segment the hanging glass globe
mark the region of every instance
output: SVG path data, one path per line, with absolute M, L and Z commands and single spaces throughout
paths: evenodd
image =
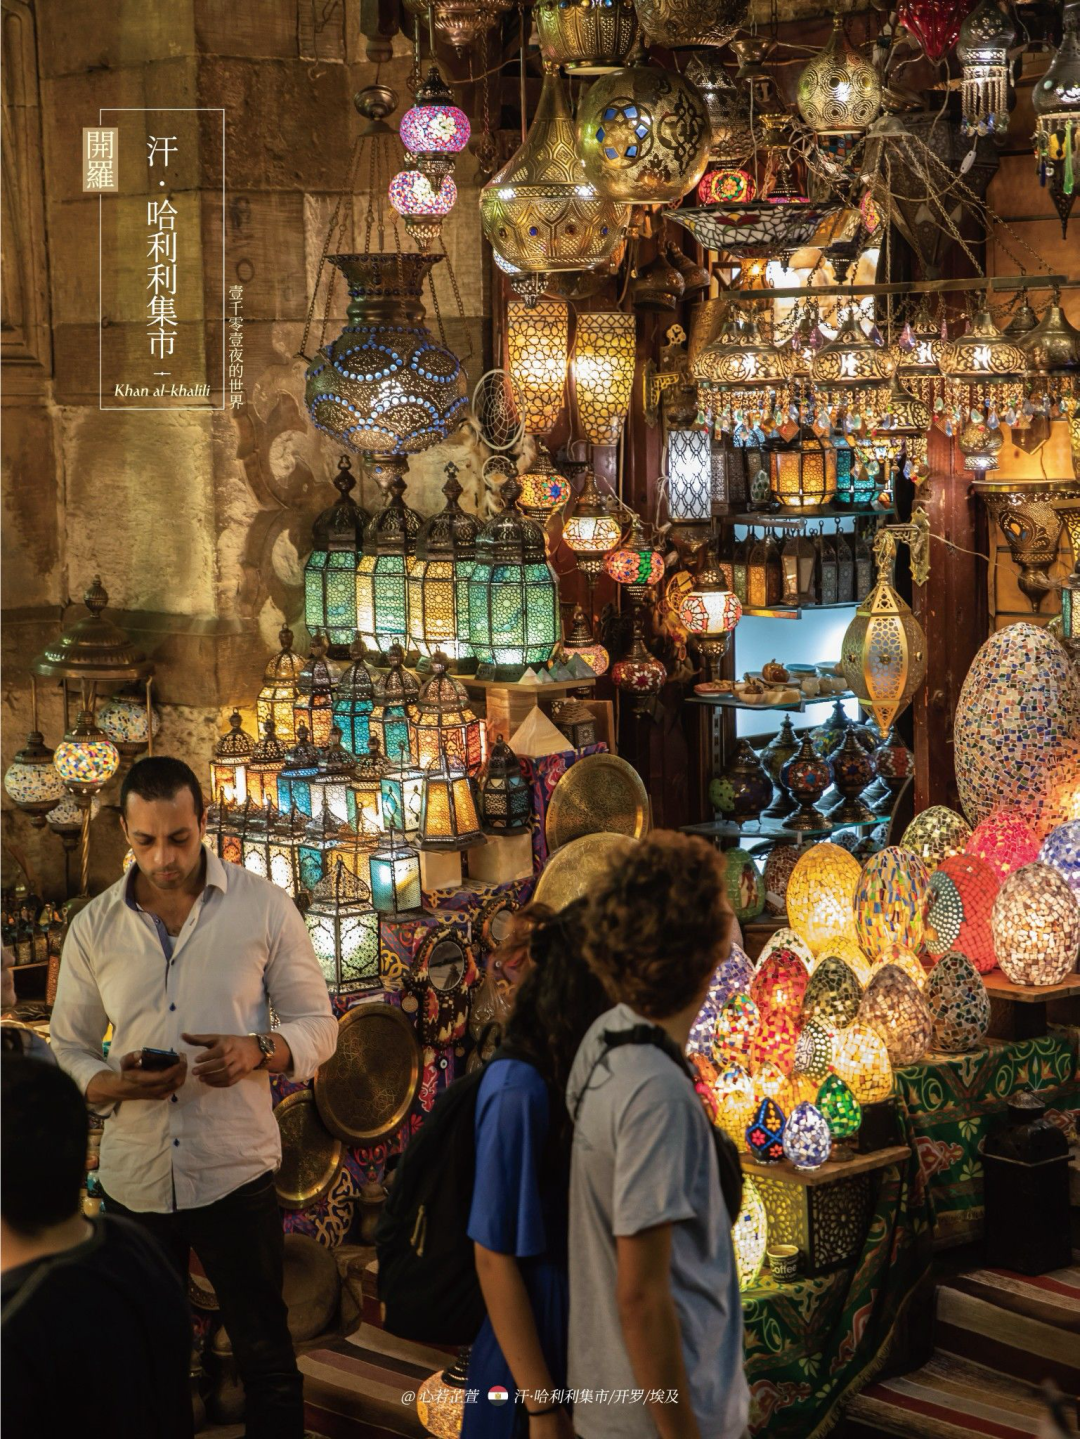
M 452 94 L 434 63 L 426 79 L 416 91 L 414 104 L 402 117 L 398 130 L 406 151 L 416 162 L 417 169 L 434 184 L 453 169 L 454 157 L 464 149 L 470 137 L 470 123 L 464 111 L 454 104 Z
M 441 233 L 443 219 L 449 214 L 457 200 L 457 186 L 448 173 L 435 185 L 418 169 L 404 169 L 392 178 L 388 189 L 389 198 L 394 210 L 404 218 L 406 230 L 421 250 L 429 250 Z
M 17 752 L 4 776 L 3 785 L 8 796 L 19 809 L 31 816 L 35 828 L 45 824 L 45 816 L 63 799 L 65 792 L 64 782 L 54 766 L 54 752 L 44 744 L 43 735 L 35 730 L 28 735 L 24 748 Z
M 73 795 L 94 795 L 111 779 L 118 769 L 120 757 L 116 747 L 104 732 L 96 725 L 91 711 L 85 710 L 79 714 L 75 727 L 65 735 L 55 752 L 54 765 L 66 789 Z

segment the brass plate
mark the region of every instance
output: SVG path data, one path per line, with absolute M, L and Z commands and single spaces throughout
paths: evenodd
M 597 754 L 580 759 L 566 770 L 555 786 L 546 814 L 545 832 L 549 853 L 586 834 L 622 834 L 638 839 L 649 829 L 649 807 L 646 789 L 638 773 L 626 760 L 610 754 Z
M 343 1143 L 328 1132 L 319 1115 L 313 1090 L 305 1089 L 289 1095 L 276 1106 L 274 1112 L 281 1133 L 282 1163 L 275 1176 L 275 1186 L 279 1204 L 285 1209 L 302 1210 L 311 1207 L 328 1193 L 342 1165 Z
M 399 1008 L 382 1001 L 360 1003 L 340 1018 L 337 1052 L 316 1072 L 314 1093 L 319 1114 L 328 1131 L 351 1145 L 370 1146 L 395 1133 L 408 1114 L 421 1085 L 422 1057 L 414 1028 Z
M 585 835 L 571 841 L 553 855 L 540 875 L 533 898 L 557 911 L 589 893 L 600 875 L 606 868 L 613 855 L 636 841 L 623 834 L 600 833 Z

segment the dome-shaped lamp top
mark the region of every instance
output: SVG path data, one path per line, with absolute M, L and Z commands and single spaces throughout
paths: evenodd
M 1008 12 L 995 0 L 982 0 L 966 17 L 960 27 L 956 55 L 961 64 L 981 65 L 1005 62 L 1008 49 L 1016 41 L 1017 31 Z
M 470 123 L 464 111 L 453 103 L 453 96 L 434 63 L 416 93 L 414 105 L 402 116 L 399 132 L 406 151 L 418 159 L 436 158 L 445 155 L 455 155 L 464 149 L 470 137 Z
M 367 751 L 356 759 L 355 770 L 356 780 L 360 782 L 377 780 L 393 771 L 394 766 L 392 761 L 382 754 L 380 742 L 377 736 L 371 735 L 368 740 Z
M 287 751 L 285 768 L 291 773 L 296 772 L 309 773 L 317 769 L 319 758 L 319 751 L 311 741 L 308 727 L 302 721 L 297 727 L 297 738 L 295 744 Z
M 364 660 L 365 650 L 362 640 L 356 634 L 349 651 L 351 663 L 343 672 L 337 684 L 335 694 L 337 704 L 350 703 L 358 701 L 372 700 L 374 696 L 374 679 Z
M 371 518 L 367 511 L 360 507 L 351 497 L 355 482 L 348 456 L 342 455 L 339 460 L 339 467 L 333 483 L 339 494 L 338 500 L 322 512 L 315 521 L 312 528 L 313 547 L 318 550 L 359 549 L 364 531 Z
M 292 649 L 294 636 L 292 630 L 286 626 L 279 631 L 279 641 L 281 648 L 268 662 L 264 671 L 264 684 L 296 684 L 304 665 L 303 658 Z
M 252 755 L 254 748 L 254 741 L 242 728 L 242 718 L 238 711 L 234 710 L 229 719 L 230 729 L 219 739 L 214 751 L 215 760 L 233 764 L 246 762 Z
M 1025 362 L 1023 351 L 1002 333 L 994 321 L 988 307 L 984 305 L 971 320 L 968 331 L 947 347 L 942 367 L 948 379 L 976 383 L 991 380 L 1005 380 L 1024 372 Z
M 476 717 L 471 708 L 465 688 L 447 672 L 448 664 L 447 657 L 437 650 L 431 660 L 432 674 L 420 687 L 414 707 L 414 717 L 417 723 L 429 726 L 444 721 L 449 724 L 457 725 L 475 722 Z
M 452 461 L 444 467 L 447 478 L 442 490 L 446 500 L 445 506 L 422 523 L 416 535 L 415 546 L 416 559 L 420 560 L 441 556 L 465 559 L 471 558 L 475 552 L 476 541 L 481 522 L 477 516 L 463 510 L 458 502 L 463 490 L 457 479 L 457 467 Z
M 403 496 L 406 486 L 404 479 L 398 474 L 390 482 L 384 504 L 371 518 L 364 532 L 363 547 L 364 554 L 413 554 L 421 524 L 420 516 L 404 503 Z
M 874 66 L 850 46 L 843 32 L 843 17 L 837 13 L 829 42 L 803 69 L 797 82 L 797 105 L 801 116 L 810 129 L 820 136 L 859 134 L 866 130 L 877 114 L 881 103 L 881 82 Z
M 1035 83 L 1032 95 L 1032 105 L 1037 118 L 1044 121 L 1055 119 L 1080 119 L 1080 0 L 1066 0 L 1063 13 L 1063 35 L 1061 44 L 1044 75 Z
M 297 678 L 297 689 L 299 694 L 303 696 L 314 694 L 330 694 L 336 686 L 340 672 L 337 665 L 327 658 L 327 645 L 324 636 L 317 631 L 311 638 L 311 651 Z
M 419 693 L 419 685 L 415 676 L 404 668 L 404 649 L 397 643 L 391 645 L 387 651 L 388 671 L 375 677 L 375 702 L 381 705 L 396 705 L 408 708 L 415 704 Z
M 520 511 L 517 502 L 521 493 L 521 487 L 516 477 L 510 477 L 501 487 L 500 493 L 505 508 L 481 527 L 477 537 L 476 548 L 476 559 L 492 565 L 509 563 L 524 564 L 545 564 L 546 550 L 543 529 Z
M 252 764 L 268 767 L 285 765 L 288 755 L 287 747 L 276 736 L 274 720 L 270 718 L 265 721 L 263 737 L 251 748 L 250 759 Z
M 108 596 L 98 575 L 83 596 L 89 615 L 78 620 L 47 646 L 31 665 L 33 673 L 43 676 L 75 680 L 129 683 L 153 674 L 153 666 L 131 642 L 126 634 L 102 614 L 108 603 Z

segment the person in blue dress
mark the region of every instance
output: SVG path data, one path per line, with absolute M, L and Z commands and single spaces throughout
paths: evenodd
M 568 1406 L 553 1398 L 567 1387 L 568 1277 L 567 1260 L 569 1166 L 572 1126 L 563 1097 L 573 1058 L 584 1033 L 611 1002 L 582 957 L 582 901 L 555 915 L 539 906 L 529 907 L 537 922 L 529 937 L 530 968 L 518 989 L 503 1038 L 505 1051 L 514 1055 L 489 1064 L 479 1086 L 475 1119 L 476 1177 L 468 1229 L 488 1314 L 470 1352 L 467 1389 L 477 1391 L 474 1401 L 465 1404 L 461 1439 L 574 1439 Z

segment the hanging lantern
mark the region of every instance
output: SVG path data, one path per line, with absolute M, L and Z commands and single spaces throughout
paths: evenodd
M 803 424 L 789 442 L 776 435 L 766 440 L 765 447 L 769 463 L 769 488 L 774 499 L 784 509 L 813 512 L 829 504 L 836 495 L 837 483 L 836 449 L 827 437 L 820 436 L 810 427 Z
M 1069 322 L 1060 305 L 1060 292 L 1055 290 L 1045 313 L 1035 326 L 1018 338 L 1017 344 L 1026 357 L 1032 370 L 1041 375 L 1075 375 L 1080 368 L 1080 332 Z
M 750 460 L 754 457 L 756 470 L 760 454 L 758 450 L 734 444 L 726 431 L 720 430 L 713 434 L 710 447 L 710 515 L 721 516 L 745 509 L 748 497 Z
M 264 729 L 268 720 L 272 720 L 277 738 L 287 746 L 296 741 L 296 731 L 294 717 L 294 706 L 298 697 L 298 681 L 304 662 L 292 649 L 293 633 L 288 627 L 283 627 L 279 634 L 281 649 L 267 664 L 256 704 L 259 727 Z
M 334 996 L 379 989 L 379 917 L 370 906 L 370 889 L 338 860 L 314 887 L 303 917 L 329 991 Z
M 35 827 L 43 827 L 46 815 L 63 799 L 65 792 L 64 782 L 54 765 L 54 752 L 44 744 L 43 735 L 35 729 L 28 736 L 24 748 L 17 752 L 3 779 L 4 790 L 15 805 L 22 811 L 30 816 Z
M 1080 0 L 1066 0 L 1063 11 L 1063 32 L 1061 44 L 1045 74 L 1035 84 L 1032 96 L 1036 127 L 1033 140 L 1041 184 L 1049 180 L 1051 193 L 1061 221 L 1064 239 L 1075 193 L 1076 150 L 1080 139 Z
M 293 713 L 297 734 L 301 723 L 305 725 L 312 744 L 323 747 L 329 743 L 333 719 L 334 694 L 340 671 L 336 665 L 327 658 L 327 645 L 324 637 L 316 631 L 311 640 L 311 651 L 297 679 L 297 695 Z
M 607 259 L 620 242 L 630 215 L 628 207 L 600 194 L 587 177 L 575 143 L 574 126 L 566 84 L 554 67 L 545 62 L 543 89 L 523 145 L 480 192 L 481 228 L 495 251 L 524 272 L 552 272 L 587 269 Z
M 442 490 L 447 505 L 421 525 L 416 537 L 416 553 L 407 579 L 410 644 L 420 653 L 420 669 L 429 669 L 434 651 L 442 652 L 448 667 L 459 673 L 472 673 L 477 663 L 469 641 L 469 584 L 475 565 L 476 538 L 480 527 L 479 518 L 464 511 L 458 502 L 463 489 L 457 479 L 457 466 L 450 462 L 444 468 L 447 478 Z
M 708 522 L 712 515 L 712 495 L 713 477 L 712 442 L 707 428 L 694 426 L 688 429 L 672 429 L 668 431 L 666 464 L 667 480 L 666 494 L 669 517 L 675 526 L 691 526 Z
M 618 548 L 612 550 L 605 556 L 604 567 L 609 577 L 624 588 L 635 604 L 640 603 L 649 595 L 664 573 L 663 553 L 654 547 L 639 516 L 634 513 L 629 534 Z
M 207 814 L 207 833 L 214 850 L 223 861 L 234 863 L 275 884 L 295 898 L 299 893 L 299 874 L 298 855 L 304 817 L 294 812 L 282 811 L 257 803 L 249 797 L 242 805 L 210 805 Z
M 100 726 L 117 747 L 123 762 L 129 762 L 149 748 L 151 737 L 156 737 L 160 729 L 161 719 L 159 712 L 148 704 L 147 697 L 139 686 L 130 686 L 107 698 L 99 707 L 96 718 Z
M 632 698 L 635 713 L 642 714 L 647 712 L 649 703 L 662 689 L 667 680 L 667 672 L 662 663 L 651 654 L 645 645 L 642 610 L 638 604 L 633 609 L 631 646 L 625 657 L 614 664 L 611 671 L 612 681 L 617 688 Z
M 497 834 L 517 834 L 529 830 L 532 811 L 532 794 L 523 776 L 518 758 L 500 735 L 492 747 L 480 781 L 480 810 L 485 831 Z
M 298 726 L 296 742 L 287 753 L 284 765 L 278 774 L 279 807 L 283 812 L 295 810 L 306 819 L 311 817 L 313 810 L 311 782 L 317 771 L 319 760 L 318 749 L 311 743 L 306 725 L 302 723 Z
M 479 678 L 517 681 L 528 667 L 546 664 L 559 638 L 560 624 L 557 579 L 547 560 L 543 531 L 516 508 L 521 486 L 513 476 L 502 485 L 503 511 L 481 527 L 476 540 L 476 563 L 469 581 L 470 642 L 479 663 Z
M 563 647 L 563 653 L 568 661 L 576 657 L 580 658 L 592 671 L 597 678 L 607 672 L 610 662 L 610 656 L 604 646 L 596 642 L 588 616 L 580 605 L 575 605 L 569 633 Z
M 851 417 L 852 425 L 858 416 L 873 425 L 878 419 L 884 404 L 884 393 L 890 384 L 895 362 L 889 351 L 868 339 L 860 327 L 857 310 L 853 308 L 847 312 L 836 338 L 822 347 L 813 359 L 813 379 L 815 392 L 819 400 L 833 410 Z
M 371 853 L 370 862 L 372 902 L 378 913 L 398 917 L 420 911 L 422 903 L 419 855 L 415 848 L 391 832 L 389 843 Z
M 356 624 L 356 571 L 364 528 L 371 517 L 350 498 L 355 485 L 349 458 L 342 455 L 334 482 L 340 496 L 336 503 L 320 514 L 312 529 L 313 548 L 304 569 L 305 603 L 305 622 L 310 633 L 325 632 L 331 652 L 342 651 L 350 644 Z
M 1004 880 L 994 902 L 991 921 L 997 962 L 1005 976 L 1015 984 L 1045 986 L 1058 984 L 1075 969 L 1077 953 L 1080 948 L 1080 903 L 1064 877 L 1050 865 L 1036 861 L 1022 866 Z
M 964 470 L 982 474 L 998 468 L 997 456 L 1003 445 L 1003 436 L 1000 428 L 991 429 L 983 420 L 969 420 L 964 425 L 958 438 L 958 446 L 964 457 Z
M 406 230 L 422 252 L 430 250 L 440 235 L 444 218 L 449 214 L 457 200 L 457 187 L 451 175 L 447 174 L 434 184 L 419 168 L 406 168 L 394 176 L 390 183 L 388 192 L 391 205 L 403 217 Z
M 391 480 L 383 507 L 374 515 L 364 532 L 363 553 L 356 571 L 356 627 L 366 645 L 380 656 L 385 656 L 392 644 L 407 645 L 409 637 L 408 592 L 418 534 L 421 524 L 419 516 L 403 502 L 405 483 L 399 474 Z
M 564 303 L 549 301 L 528 306 L 513 301 L 507 307 L 507 343 L 508 367 L 516 405 L 526 433 L 546 435 L 557 423 L 563 405 L 568 356 L 569 310 Z
M 351 451 L 385 456 L 416 454 L 445 439 L 459 424 L 467 406 L 464 372 L 456 355 L 438 343 L 423 324 L 422 285 L 430 270 L 443 256 L 363 253 L 327 257 L 345 276 L 349 292 L 348 322 L 338 338 L 320 350 L 306 371 L 305 402 L 312 423 Z
M 356 632 L 349 651 L 352 662 L 342 674 L 335 691 L 332 715 L 334 725 L 340 730 L 343 744 L 354 756 L 362 755 L 367 749 L 370 719 L 374 697 L 374 683 L 372 675 L 364 662 L 364 645 Z
M 119 767 L 119 754 L 115 746 L 105 733 L 96 725 L 91 711 L 84 710 L 79 713 L 76 724 L 65 736 L 57 747 L 53 757 L 54 766 L 68 792 L 77 796 L 95 795 L 113 776 Z
M 418 834 L 419 848 L 425 851 L 461 851 L 484 843 L 473 785 L 463 766 L 450 760 L 444 750 L 425 772 L 421 795 L 421 811 Z
M 629 65 L 597 80 L 584 95 L 578 109 L 576 139 L 586 176 L 599 193 L 619 202 L 657 204 L 679 199 L 698 183 L 706 166 L 711 139 L 711 127 L 705 105 L 698 91 L 677 73 L 646 63 L 644 51 L 639 48 L 631 56 Z
M 942 60 L 957 40 L 961 23 L 974 0 L 898 0 L 897 21 L 915 38 L 929 60 L 935 64 Z
M 247 796 L 246 767 L 253 751 L 254 741 L 242 728 L 242 719 L 238 711 L 234 710 L 229 720 L 230 728 L 215 747 L 210 769 L 210 799 L 212 803 L 233 804 L 243 804 Z
M 881 730 L 888 730 L 896 716 L 908 706 L 926 675 L 926 638 L 921 625 L 890 582 L 896 544 L 893 536 L 885 529 L 878 536 L 878 579 L 872 591 L 860 604 L 843 638 L 841 664 L 844 677 L 861 704 L 872 711 Z
M 563 506 L 572 493 L 570 482 L 557 472 L 546 447 L 538 441 L 536 447 L 536 457 L 531 465 L 517 476 L 521 487 L 520 508 L 529 518 L 542 524 L 558 509 Z
M 378 736 L 370 735 L 366 753 L 357 758 L 353 785 L 358 826 L 377 832 L 383 828 L 382 820 L 381 785 L 382 778 L 392 770 L 391 762 L 382 754 Z
M 411 715 L 411 750 L 413 762 L 418 768 L 426 770 L 444 756 L 461 764 L 472 777 L 478 774 L 483 761 L 483 726 L 472 710 L 464 688 L 447 673 L 446 657 L 437 650 L 432 658 L 432 675 L 421 687 Z
M 402 753 L 408 755 L 411 751 L 410 725 L 413 708 L 419 693 L 419 684 L 414 675 L 404 668 L 404 653 L 400 645 L 393 644 L 388 649 L 389 672 L 376 676 L 374 684 L 374 702 L 369 724 L 370 732 L 378 741 L 382 751 L 391 763 Z
M 859 135 L 867 129 L 879 111 L 882 97 L 881 83 L 874 66 L 851 47 L 843 32 L 843 16 L 835 14 L 831 37 L 826 45 L 804 68 L 798 78 L 796 97 L 799 112 L 806 125 L 819 137 Z
M 698 91 L 704 102 L 710 126 L 709 160 L 718 165 L 739 165 L 751 155 L 755 146 L 748 88 L 734 83 L 717 59 L 705 53 L 695 52 L 686 60 L 685 77 Z
M 465 148 L 470 136 L 470 123 L 465 113 L 453 103 L 452 94 L 434 63 L 415 94 L 414 105 L 402 115 L 399 131 L 406 153 L 415 161 L 417 169 L 434 183 L 453 170 L 455 156 Z
M 967 415 L 961 437 L 961 448 L 967 456 L 967 432 L 976 421 L 971 413 L 973 405 L 986 408 L 988 420 L 992 420 L 994 410 L 1007 404 L 1019 409 L 1022 397 L 1021 384 L 1026 362 L 1023 351 L 999 330 L 985 304 L 972 318 L 967 332 L 946 346 L 941 362 L 947 397 L 955 412 L 961 416 Z M 996 426 L 990 426 L 990 434 L 996 434 L 998 443 L 992 449 L 1000 448 L 1001 438 Z M 976 464 L 965 468 L 983 468 Z
M 612 446 L 617 444 L 630 403 L 636 360 L 636 322 L 633 312 L 588 311 L 577 317 L 573 361 L 573 367 L 578 416 L 587 440 L 594 445 Z
M 581 3 L 565 4 L 558 0 L 539 0 L 533 9 L 542 59 L 577 75 L 601 74 L 623 65 L 637 33 L 637 18 L 632 0 L 614 0 L 614 4 L 601 0 L 585 0 Z
M 961 96 L 961 129 L 968 135 L 1003 135 L 1008 128 L 1009 50 L 1016 40 L 1016 29 L 1008 15 L 995 0 L 982 0 L 961 24 L 956 54 L 963 68 Z
M 891 441 L 900 441 L 891 457 L 899 463 L 909 477 L 912 464 L 922 467 L 924 473 L 927 453 L 926 435 L 931 425 L 931 412 L 923 401 L 903 387 L 895 374 L 882 398 L 879 407 L 877 436 L 884 435 Z
M 604 556 L 620 542 L 623 530 L 622 524 L 613 512 L 611 505 L 598 489 L 592 470 L 586 470 L 583 487 L 564 522 L 563 541 L 574 554 L 579 569 L 585 574 L 589 586 L 590 608 L 593 587 L 596 579 L 603 569 Z
M 935 390 L 940 388 L 941 364 L 948 344 L 941 338 L 941 327 L 933 320 L 924 300 L 920 302 L 912 320 L 904 325 L 893 347 L 892 356 L 896 363 L 894 378 L 907 391 L 918 397 L 927 407 L 934 403 Z
M 719 687 L 720 682 L 719 665 L 727 649 L 728 635 L 735 629 L 742 615 L 742 607 L 737 597 L 727 586 L 714 552 L 710 551 L 703 570 L 680 606 L 679 617 L 689 633 L 697 639 L 706 663 L 706 682 Z
M 744 389 L 756 391 L 783 387 L 791 376 L 793 364 L 790 352 L 764 341 L 753 315 L 731 314 L 719 335 L 701 350 L 692 366 L 694 376 L 705 383 L 739 391 Z
M 273 720 L 267 720 L 264 726 L 264 737 L 254 744 L 246 766 L 246 781 L 247 795 L 254 804 L 279 807 L 278 777 L 287 760 L 287 749 L 276 736 Z

